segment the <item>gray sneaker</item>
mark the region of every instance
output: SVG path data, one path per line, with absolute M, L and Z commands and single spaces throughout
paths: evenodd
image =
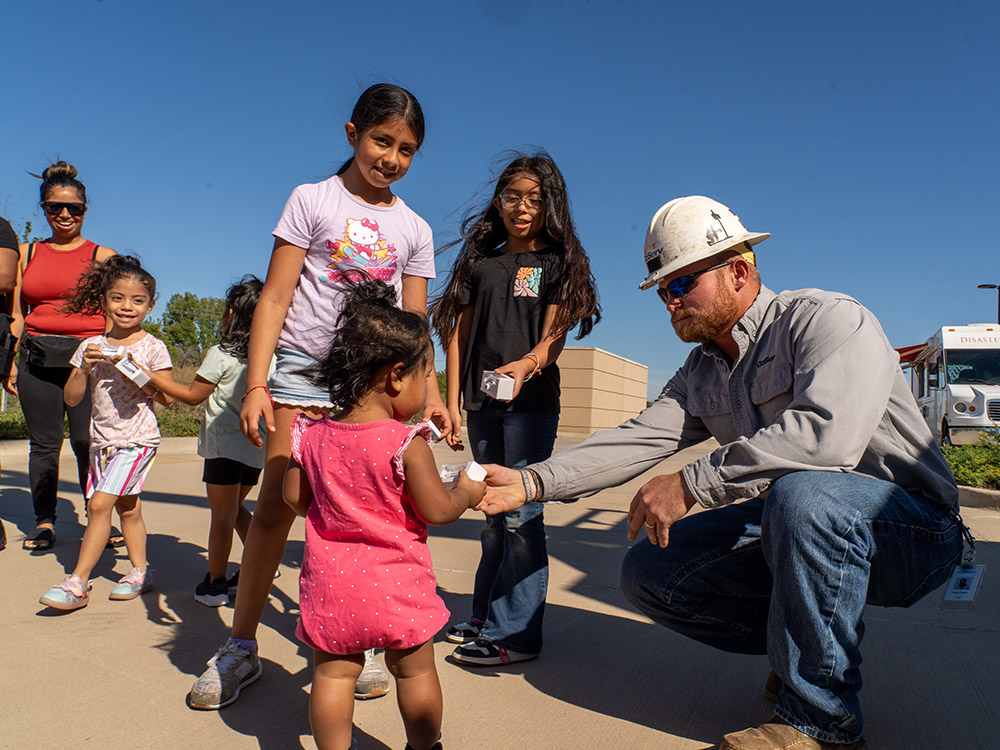
M 189 694 L 189 703 L 192 708 L 207 710 L 218 709 L 236 701 L 243 687 L 252 683 L 260 677 L 262 668 L 256 651 L 244 648 L 231 638 L 226 643 L 208 662 L 208 669 L 196 680 Z
M 355 698 L 359 700 L 369 699 L 384 696 L 389 690 L 389 677 L 386 671 L 376 659 L 374 649 L 365 651 L 365 661 L 363 669 L 357 680 L 355 688 Z

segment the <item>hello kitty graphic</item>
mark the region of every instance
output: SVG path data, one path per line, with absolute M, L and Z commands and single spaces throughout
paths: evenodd
M 348 218 L 344 230 L 343 238 L 325 242 L 330 253 L 331 262 L 328 267 L 335 270 L 325 277 L 321 281 L 336 281 L 346 269 L 362 270 L 371 278 L 391 282 L 397 269 L 398 262 L 396 248 L 381 234 L 377 221 L 369 218 Z

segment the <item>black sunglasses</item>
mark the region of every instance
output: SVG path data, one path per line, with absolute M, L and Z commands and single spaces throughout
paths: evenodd
M 50 216 L 56 216 L 60 215 L 63 209 L 66 209 L 70 215 L 75 217 L 82 216 L 86 210 L 86 204 L 79 202 L 58 202 L 46 201 L 41 203 L 41 207 L 46 214 Z
M 729 259 L 725 261 L 704 269 L 677 278 L 667 284 L 666 287 L 657 287 L 657 293 L 664 304 L 668 304 L 671 298 L 681 298 L 687 295 L 695 285 L 697 277 L 708 272 L 730 265 L 734 259 Z

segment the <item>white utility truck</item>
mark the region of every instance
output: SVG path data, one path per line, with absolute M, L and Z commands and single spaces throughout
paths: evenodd
M 1000 324 L 970 324 L 959 326 L 945 326 L 935 332 L 925 344 L 898 349 L 903 368 L 909 367 L 912 391 L 931 430 L 942 444 L 976 444 L 982 430 L 1000 427 Z

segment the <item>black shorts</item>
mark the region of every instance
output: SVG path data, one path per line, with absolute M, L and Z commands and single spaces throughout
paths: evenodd
M 257 484 L 262 469 L 251 467 L 234 459 L 221 458 L 205 459 L 202 481 L 209 484 L 253 486 Z

